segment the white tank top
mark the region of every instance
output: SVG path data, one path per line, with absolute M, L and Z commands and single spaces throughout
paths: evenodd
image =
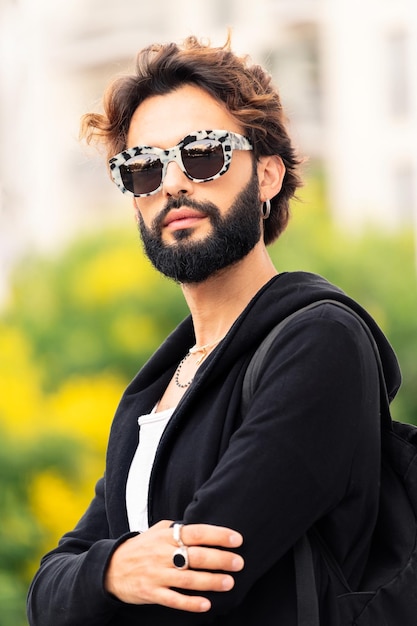
M 140 432 L 140 441 L 131 464 L 126 485 L 126 505 L 129 525 L 131 531 L 137 531 L 142 532 L 148 529 L 148 493 L 150 476 L 156 452 L 160 439 L 165 428 L 174 411 L 174 407 L 160 412 L 153 411 L 149 414 L 138 417 L 138 424 Z

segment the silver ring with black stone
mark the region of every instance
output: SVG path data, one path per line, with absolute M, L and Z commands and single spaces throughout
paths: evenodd
M 186 546 L 182 545 L 174 551 L 172 559 L 174 567 L 178 569 L 186 569 L 189 567 L 188 550 Z

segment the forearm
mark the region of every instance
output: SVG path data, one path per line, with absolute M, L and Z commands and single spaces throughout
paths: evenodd
M 41 566 L 33 581 L 28 594 L 28 618 L 30 626 L 78 626 L 82 624 L 86 626 L 102 626 L 110 621 L 119 608 L 119 603 L 105 591 L 103 582 L 107 565 L 114 551 L 129 535 L 118 540 L 101 540 L 93 544 L 87 551 L 77 554 L 66 552 L 61 547 L 46 555 L 42 561 Z
M 97 483 L 95 496 L 86 512 L 73 530 L 62 537 L 57 548 L 45 555 L 29 589 L 27 605 L 28 620 L 31 626 L 94 626 L 108 624 L 120 605 L 104 588 L 105 573 L 112 555 L 119 545 L 137 533 L 127 533 L 115 539 L 110 539 L 104 499 L 105 481 L 102 477 Z

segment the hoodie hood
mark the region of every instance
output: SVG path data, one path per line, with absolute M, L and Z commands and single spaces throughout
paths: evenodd
M 381 358 L 388 396 L 390 401 L 394 398 L 401 384 L 401 375 L 397 359 L 391 345 L 378 325 L 366 310 L 339 288 L 317 274 L 305 272 L 285 272 L 274 277 L 260 289 L 233 324 L 228 334 L 215 351 L 203 363 L 196 374 L 195 381 L 199 380 L 208 369 L 214 374 L 218 361 L 222 361 L 222 370 L 233 367 L 237 360 L 244 358 L 247 364 L 251 356 L 270 331 L 282 320 L 296 311 L 316 301 L 329 299 L 341 302 L 353 309 L 367 324 L 376 342 Z M 161 384 L 166 385 L 179 362 L 195 342 L 192 318 L 189 316 L 177 327 L 143 367 L 126 391 L 125 396 L 134 399 L 135 393 L 141 388 L 157 386 Z

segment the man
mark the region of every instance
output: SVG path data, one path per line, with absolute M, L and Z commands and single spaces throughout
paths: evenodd
M 357 589 L 363 574 L 377 512 L 380 457 L 378 372 L 373 351 L 362 326 L 350 313 L 328 303 L 297 316 L 277 337 L 248 407 L 242 408 L 242 381 L 252 354 L 278 321 L 309 303 L 326 297 L 348 303 L 365 317 L 379 345 L 391 398 L 399 386 L 399 370 L 392 349 L 372 319 L 337 288 L 318 276 L 304 273 L 277 273 L 265 248 L 287 226 L 289 201 L 300 184 L 298 159 L 287 134 L 280 99 L 266 72 L 231 53 L 229 42 L 222 48 L 212 48 L 191 37 L 181 45 L 152 46 L 139 53 L 136 74 L 115 81 L 106 95 L 104 115 L 90 114 L 84 120 L 84 133 L 89 137 L 98 135 L 107 145 L 113 182 L 131 196 L 145 250 L 157 269 L 180 283 L 191 314 L 165 341 L 128 387 L 117 410 L 109 440 L 105 479 L 98 481 L 95 498 L 75 529 L 64 536 L 57 548 L 45 556 L 29 592 L 28 613 L 31 626 L 195 624 L 285 626 L 297 625 L 297 601 L 292 546 L 315 524 L 352 587 Z M 317 554 L 315 560 L 321 624 L 334 626 L 332 587 L 324 564 Z

